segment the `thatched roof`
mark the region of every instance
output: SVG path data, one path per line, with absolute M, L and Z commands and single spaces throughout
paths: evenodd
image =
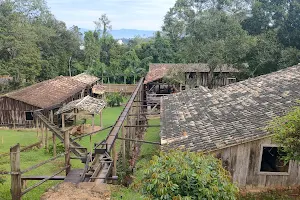
M 38 83 L 35 84 L 28 87 L 23 88 L 19 90 L 11 92 L 3 96 L 5 96 L 37 107 L 43 109 L 58 106 L 69 98 L 78 93 L 87 87 L 87 84 L 77 81 L 70 77 L 59 76 L 59 77 Z
M 80 74 L 73 77 L 71 77 L 75 80 L 82 82 L 86 84 L 91 85 L 95 83 L 99 80 L 99 78 L 88 74 L 86 73 L 82 73 Z
M 106 104 L 103 100 L 94 98 L 90 96 L 85 96 L 87 97 L 70 102 L 67 104 L 61 107 L 56 113 L 56 114 L 60 114 L 64 113 L 77 109 L 81 111 L 87 111 L 88 113 L 95 114 L 99 114 L 106 105 Z
M 198 63 L 194 64 L 150 64 L 149 67 L 149 71 L 145 78 L 144 84 L 145 83 L 146 84 L 160 79 L 164 77 L 168 74 L 170 70 L 178 70 L 182 72 L 209 72 L 210 70 L 208 64 L 201 63 Z M 223 65 L 222 67 L 219 67 L 214 70 L 214 72 L 234 73 L 238 72 L 239 71 L 235 68 L 231 67 L 227 65 Z
M 211 151 L 255 140 L 269 136 L 269 133 L 263 129 L 271 119 L 276 116 L 281 116 L 295 106 L 297 101 L 300 97 L 300 92 L 299 88 L 300 82 L 300 66 L 295 66 L 280 71 L 235 83 L 217 89 L 211 90 L 202 87 L 171 95 L 163 99 L 161 117 L 162 124 L 161 133 L 161 141 L 163 145 L 163 149 L 183 148 L 195 151 Z

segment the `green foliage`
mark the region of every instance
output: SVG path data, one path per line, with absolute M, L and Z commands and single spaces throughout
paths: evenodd
M 134 184 L 149 199 L 164 199 L 166 200 L 177 199 L 235 199 L 238 191 L 237 187 L 232 184 L 227 171 L 223 169 L 220 161 L 210 155 L 205 155 L 201 153 L 185 152 L 179 151 L 171 151 L 167 153 L 161 153 L 160 156 L 153 156 L 151 161 L 144 166 L 144 173 L 140 181 Z
M 275 142 L 281 146 L 283 150 L 281 150 L 287 154 L 283 157 L 285 161 L 294 160 L 300 161 L 300 152 L 299 148 L 300 144 L 300 107 L 295 107 L 289 112 L 285 115 L 281 117 L 277 117 L 270 122 L 267 127 L 267 131 L 275 135 L 273 137 L 275 141 Z
M 56 145 L 56 153 L 59 154 L 64 153 L 65 152 L 64 145 L 61 143 L 60 143 Z M 45 150 L 45 152 L 46 154 L 53 155 L 53 144 L 50 144 L 48 150 Z
M 119 107 L 123 101 L 123 98 L 121 94 L 116 92 L 117 93 L 112 93 L 108 94 L 106 98 L 107 98 L 107 104 L 111 107 L 117 106 Z
M 5 182 L 5 179 L 2 177 L 0 177 L 0 183 L 2 186 Z

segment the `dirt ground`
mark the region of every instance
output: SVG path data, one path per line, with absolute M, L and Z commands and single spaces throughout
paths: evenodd
M 51 189 L 47 192 L 42 195 L 41 200 L 109 200 L 111 199 L 111 195 L 110 186 L 106 184 L 97 184 L 89 182 L 84 182 L 77 185 L 70 183 L 63 183 L 59 185 L 54 189 Z

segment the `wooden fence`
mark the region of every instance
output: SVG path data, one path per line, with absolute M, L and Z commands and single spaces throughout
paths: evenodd
M 138 86 L 135 84 L 103 84 L 104 88 L 105 88 L 105 92 L 107 93 L 122 92 L 126 94 L 131 94 L 136 90 L 134 89 Z
M 9 172 L 0 172 L 0 174 L 5 175 L 11 175 L 11 190 L 12 200 L 20 200 L 22 196 L 49 180 L 64 180 L 65 177 L 56 177 L 56 176 L 66 170 L 66 174 L 69 172 L 71 167 L 70 162 L 70 145 L 69 140 L 70 142 L 70 136 L 68 132 L 67 133 L 66 131 L 64 140 L 65 152 L 47 160 L 39 163 L 24 170 L 20 170 L 20 155 L 21 149 L 19 144 L 16 145 L 10 148 L 10 159 L 11 171 Z M 50 176 L 42 176 L 32 177 L 34 176 L 28 177 L 22 177 L 22 175 L 40 167 L 57 159 L 64 156 L 65 156 L 65 167 L 64 167 L 54 174 Z M 22 188 L 27 185 L 25 184 L 27 180 L 42 180 L 28 188 L 25 188 L 22 192 Z

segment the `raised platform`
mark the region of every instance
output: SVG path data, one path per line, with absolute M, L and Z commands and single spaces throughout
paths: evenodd
M 64 180 L 64 182 L 67 182 L 76 184 L 80 183 L 81 177 L 82 174 L 84 170 L 82 169 L 74 169 L 72 170 L 71 170 Z

